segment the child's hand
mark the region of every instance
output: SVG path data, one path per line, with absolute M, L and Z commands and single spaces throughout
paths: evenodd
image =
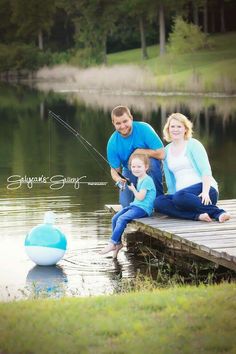
M 128 185 L 129 191 L 130 189 L 133 193 L 137 190 L 136 189 L 133 183 L 129 184 L 131 185 Z

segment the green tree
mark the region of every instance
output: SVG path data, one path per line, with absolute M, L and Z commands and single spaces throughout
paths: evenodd
M 44 34 L 49 32 L 53 24 L 53 17 L 55 10 L 55 1 L 53 0 L 47 1 L 49 0 L 11 0 L 12 11 L 12 15 L 11 20 L 17 27 L 17 34 L 20 39 L 27 40 L 32 40 L 36 38 L 38 39 L 38 47 L 42 50 L 44 46 L 43 38 Z
M 170 45 L 169 46 L 169 51 L 172 53 L 180 53 L 193 52 L 199 49 L 204 48 L 207 44 L 207 38 L 205 33 L 201 32 L 200 28 L 194 24 L 185 22 L 181 17 L 176 17 L 174 24 L 172 33 L 170 34 L 169 41 Z
M 191 0 L 192 2 L 192 6 L 193 18 L 193 22 L 195 25 L 199 25 L 199 2 L 196 0 Z
M 141 49 L 141 55 L 143 60 L 148 58 L 147 48 L 146 41 L 146 25 L 148 20 L 150 8 L 150 3 L 149 1 L 137 0 L 124 0 L 119 3 L 119 7 L 118 8 L 121 13 L 121 16 L 123 16 L 127 17 L 128 14 L 131 18 L 136 18 L 139 26 L 140 37 Z
M 10 0 L 0 0 L 0 33 L 1 43 L 8 43 L 13 40 L 15 39 L 15 33 L 16 29 L 9 20 L 11 17 L 12 13 L 11 4 L 9 1 Z
M 220 0 L 220 21 L 221 27 L 220 25 L 221 31 L 222 33 L 226 32 L 225 19 L 225 2 L 224 0 Z
M 159 31 L 160 35 L 159 39 L 160 47 L 160 56 L 162 56 L 165 52 L 166 39 L 165 24 L 165 7 L 163 1 L 160 1 L 159 6 Z
M 151 17 L 154 19 L 158 17 L 159 32 L 160 56 L 164 55 L 166 51 L 166 21 L 170 19 L 173 15 L 174 14 L 179 13 L 181 14 L 183 10 L 183 6 L 189 1 L 187 0 L 180 0 L 177 2 L 174 0 L 158 0 L 154 2 L 152 0 L 148 0 L 150 5 L 149 5 Z
M 114 3 L 109 0 L 79 0 L 74 2 L 76 9 L 76 15 L 74 16 L 75 30 L 75 39 L 76 45 L 80 50 L 84 50 L 84 53 L 87 53 L 88 57 L 93 57 L 97 63 L 102 63 L 106 64 L 107 60 L 106 58 L 107 50 L 107 39 L 108 33 L 112 31 L 117 15 L 116 7 Z

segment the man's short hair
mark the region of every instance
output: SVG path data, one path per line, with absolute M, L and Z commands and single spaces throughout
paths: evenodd
M 112 120 L 115 117 L 120 117 L 124 115 L 125 114 L 127 114 L 131 119 L 132 117 L 131 113 L 128 107 L 126 106 L 118 105 L 120 106 L 117 106 L 112 110 L 111 115 Z

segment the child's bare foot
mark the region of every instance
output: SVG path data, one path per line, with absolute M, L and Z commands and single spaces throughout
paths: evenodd
M 116 259 L 119 252 L 123 247 L 123 246 L 122 242 L 121 244 L 116 245 L 116 248 L 113 252 L 113 259 Z
M 115 251 L 116 249 L 116 245 L 112 243 L 109 243 L 107 246 L 102 249 L 99 253 L 102 255 L 108 253 L 112 251 Z
M 219 219 L 218 219 L 220 223 L 222 223 L 228 221 L 230 219 L 230 215 L 227 213 L 222 213 L 221 215 L 220 213 Z
M 207 213 L 202 213 L 204 214 L 200 214 L 198 218 L 199 221 L 211 222 L 212 220 Z

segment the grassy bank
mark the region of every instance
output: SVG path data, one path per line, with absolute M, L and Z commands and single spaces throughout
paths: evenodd
M 73 66 L 68 64 L 55 66 L 50 68 L 46 67 L 41 69 L 35 74 L 42 88 L 43 83 L 49 86 L 48 89 L 54 89 L 55 85 L 60 85 L 57 89 L 79 90 L 94 91 L 127 95 L 131 93 L 139 94 L 143 92 L 159 92 L 204 93 L 214 92 L 226 94 L 236 94 L 236 45 L 236 31 L 222 35 L 218 35 L 212 36 L 210 40 L 212 44 L 210 48 L 191 53 L 181 54 L 177 55 L 167 54 L 162 57 L 158 57 L 159 47 L 155 46 L 148 47 L 149 59 L 145 61 L 141 61 L 141 50 L 137 49 L 111 54 L 108 55 L 108 65 L 90 67 L 86 69 L 80 68 L 75 58 L 71 58 Z
M 131 50 L 108 55 L 108 65 L 115 65 L 136 64 L 151 72 L 153 76 L 149 86 L 158 90 L 167 91 L 179 91 L 202 92 L 207 92 L 211 91 L 232 93 L 236 91 L 236 32 L 210 36 L 211 48 L 197 51 L 198 52 L 173 55 L 168 53 L 162 57 L 158 56 L 159 50 L 159 46 L 153 46 L 148 48 L 149 59 L 145 61 L 141 61 L 141 49 Z
M 0 343 L 0 352 L 6 354 L 15 354 L 38 353 L 42 354 L 65 353 L 149 353 L 167 353 L 171 354 L 182 353 L 234 353 L 236 349 L 236 339 L 235 335 L 236 321 L 236 284 L 227 285 L 175 288 L 145 293 L 135 293 L 106 297 L 80 298 L 66 298 L 59 300 L 34 300 L 0 304 L 0 326 L 1 330 Z

